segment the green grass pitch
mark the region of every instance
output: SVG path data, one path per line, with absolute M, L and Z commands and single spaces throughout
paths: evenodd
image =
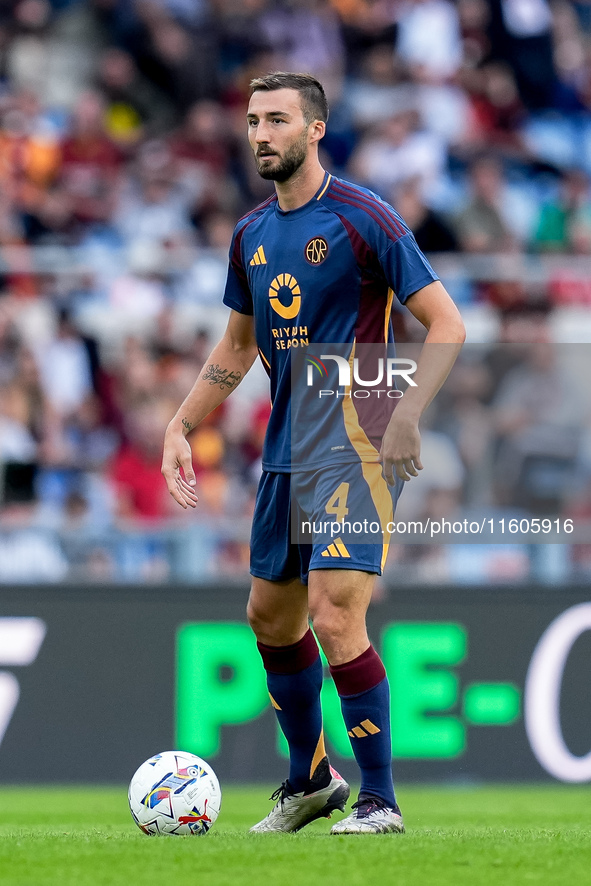
M 271 788 L 225 786 L 222 813 L 207 837 L 146 837 L 134 826 L 128 810 L 125 788 L 0 788 L 0 883 L 5 886 L 138 886 L 142 884 L 207 884 L 211 886 L 347 886 L 389 884 L 400 886 L 485 886 L 527 884 L 591 884 L 591 787 L 552 786 L 523 787 L 431 788 L 408 786 L 398 789 L 408 830 L 405 835 L 329 837 L 330 821 L 318 821 L 296 835 L 248 835 L 248 827 L 268 812 Z

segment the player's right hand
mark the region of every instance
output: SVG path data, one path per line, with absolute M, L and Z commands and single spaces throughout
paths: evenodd
M 165 434 L 163 457 L 161 471 L 165 479 L 169 491 L 174 500 L 185 509 L 189 507 L 195 508 L 198 498 L 194 489 L 196 481 L 192 465 L 192 451 L 189 443 L 181 431 L 172 430 L 169 428 Z

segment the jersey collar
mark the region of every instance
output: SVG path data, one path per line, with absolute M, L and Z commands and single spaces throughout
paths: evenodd
M 306 203 L 296 209 L 284 211 L 279 206 L 278 200 L 274 206 L 276 216 L 284 220 L 290 220 L 299 218 L 311 212 L 316 208 L 317 204 L 324 196 L 329 187 L 333 177 L 329 172 L 325 172 L 324 178 L 322 183 L 315 195 Z

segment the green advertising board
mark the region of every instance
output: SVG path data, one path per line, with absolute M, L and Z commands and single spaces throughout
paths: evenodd
M 222 780 L 281 782 L 286 776 L 286 748 L 278 732 L 256 643 L 244 617 L 248 587 L 215 585 L 210 588 L 170 587 L 112 587 L 0 588 L 0 780 L 7 782 L 125 782 L 143 760 L 165 749 L 191 750 L 210 760 Z M 383 659 L 391 686 L 394 767 L 398 781 L 524 781 L 556 779 L 569 782 L 591 782 L 591 604 L 586 586 L 557 589 L 530 586 L 517 589 L 397 588 L 369 608 L 369 636 Z M 326 670 L 322 699 L 326 739 L 332 760 L 345 777 L 357 777 L 335 687 Z
M 517 685 L 505 682 L 474 683 L 463 688 L 455 667 L 465 659 L 468 647 L 468 632 L 463 624 L 425 621 L 386 624 L 381 634 L 381 654 L 390 681 L 393 723 L 393 752 L 396 757 L 422 759 L 448 759 L 460 756 L 466 748 L 466 725 L 508 726 L 521 715 L 521 690 Z M 269 706 L 265 676 L 250 629 L 245 624 L 233 622 L 198 622 L 181 625 L 177 633 L 176 744 L 208 758 L 220 754 L 223 726 L 247 724 L 260 717 Z M 332 679 L 326 674 L 322 691 L 323 721 L 328 747 L 343 757 L 352 758 L 350 743 L 341 717 L 339 700 Z M 278 730 L 278 752 L 285 754 L 284 742 Z M 447 713 L 460 706 L 459 714 Z

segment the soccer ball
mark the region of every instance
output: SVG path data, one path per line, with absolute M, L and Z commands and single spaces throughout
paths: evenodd
M 144 833 L 150 835 L 171 834 L 190 835 L 205 835 L 216 820 L 221 807 L 221 789 L 217 778 L 210 765 L 196 755 L 181 751 L 166 751 L 152 757 L 142 764 L 131 779 L 128 796 L 131 813 L 135 822 Z

